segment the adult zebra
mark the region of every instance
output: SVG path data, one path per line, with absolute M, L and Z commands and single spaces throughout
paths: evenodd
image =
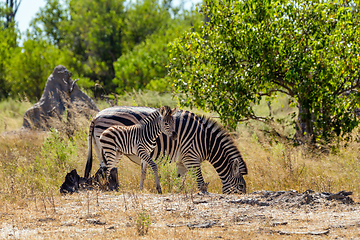
M 234 142 L 227 131 L 219 124 L 215 121 L 204 116 L 200 117 L 188 111 L 178 110 L 174 117 L 177 136 L 176 141 L 172 140 L 167 136 L 161 133 L 157 141 L 157 145 L 151 155 L 152 159 L 156 159 L 163 155 L 168 157 L 169 161 L 177 161 L 178 171 L 179 176 L 185 174 L 187 170 L 194 169 L 197 179 L 197 188 L 204 189 L 205 183 L 201 171 L 200 165 L 202 161 L 209 161 L 213 166 L 217 172 L 223 185 L 222 190 L 223 193 L 246 193 L 246 184 L 243 175 L 247 175 L 247 166 Z M 85 178 L 88 178 L 92 167 L 92 146 L 93 144 L 100 162 L 100 166 L 104 166 L 104 159 L 99 140 L 101 133 L 109 127 L 115 125 L 123 125 L 127 126 L 135 124 L 155 111 L 157 109 L 145 107 L 112 107 L 103 110 L 96 115 L 90 125 L 88 140 L 88 157 L 85 172 Z M 139 165 L 141 164 L 140 158 L 134 155 L 127 155 L 128 158 Z M 142 185 L 143 177 L 142 175 L 140 185 Z
M 141 160 L 141 165 L 146 167 L 142 168 L 141 175 L 145 174 L 147 163 L 153 169 L 155 179 L 157 192 L 161 194 L 162 192 L 158 175 L 158 168 L 156 164 L 152 159 L 150 155 L 156 145 L 156 140 L 162 132 L 173 140 L 178 136 L 174 130 L 174 121 L 173 116 L 177 109 L 172 110 L 169 106 L 164 106 L 152 113 L 135 125 L 128 126 L 114 125 L 103 131 L 100 137 L 100 143 L 103 150 L 103 154 L 107 171 L 105 175 L 109 176 L 111 169 L 115 168 L 123 155 L 133 155 L 139 157 Z M 142 189 L 142 182 L 139 189 Z

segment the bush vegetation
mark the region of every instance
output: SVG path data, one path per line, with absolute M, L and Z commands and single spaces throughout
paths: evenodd
M 123 95 L 125 90 L 129 91 L 147 88 L 151 90 L 168 91 L 171 85 L 168 80 L 166 67 L 169 55 L 167 45 L 183 32 L 200 21 L 200 15 L 193 9 L 185 9 L 181 4 L 170 1 L 161 1 L 143 0 L 139 1 L 107 0 L 96 1 L 92 0 L 48 0 L 43 8 L 37 12 L 26 32 L 20 32 L 14 19 L 10 21 L 8 17 L 10 13 L 16 14 L 16 10 L 10 7 L 13 0 L 0 4 L 0 99 L 13 98 L 18 98 L 18 94 L 25 95 L 32 101 L 40 98 L 48 76 L 57 65 L 64 65 L 73 74 L 73 78 L 80 78 L 79 85 L 93 93 L 97 98 L 105 92 Z M 103 88 L 99 94 L 96 90 L 96 85 Z

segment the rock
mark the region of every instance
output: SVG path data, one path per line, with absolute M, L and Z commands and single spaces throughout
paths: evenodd
M 93 100 L 80 90 L 76 82 L 71 79 L 71 75 L 65 67 L 61 65 L 55 67 L 53 72 L 49 77 L 42 95 L 39 101 L 26 111 L 24 117 L 22 128 L 32 129 L 47 130 L 53 127 L 55 121 L 62 121 L 62 116 L 67 109 L 68 112 L 67 118 L 71 117 L 71 112 L 82 115 L 87 116 L 96 114 L 99 110 Z
M 190 224 L 192 223 L 187 224 L 187 226 L 189 229 L 200 228 L 209 228 L 216 224 L 218 222 L 215 220 L 213 221 L 209 221 L 204 223 L 194 224 Z
M 99 225 L 105 225 L 106 223 L 107 222 L 103 222 L 97 219 L 87 219 L 86 222 L 90 224 Z

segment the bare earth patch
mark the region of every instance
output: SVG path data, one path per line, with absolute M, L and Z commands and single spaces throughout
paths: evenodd
M 5 204 L 0 209 L 0 238 L 23 239 L 126 239 L 208 239 L 212 238 L 225 239 L 237 239 L 255 237 L 259 239 L 304 239 L 323 238 L 327 239 L 342 238 L 360 238 L 360 205 L 355 202 L 344 193 L 330 195 L 309 191 L 302 193 L 291 191 L 270 192 L 264 191 L 243 195 L 201 194 L 169 194 L 161 195 L 123 192 L 115 193 L 106 193 L 95 191 L 87 191 L 64 196 L 48 197 L 32 197 L 15 206 Z M 143 237 L 138 236 L 142 227 L 148 228 Z

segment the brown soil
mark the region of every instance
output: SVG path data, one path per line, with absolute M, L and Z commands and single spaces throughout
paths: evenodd
M 167 194 L 163 195 L 132 192 L 106 193 L 95 191 L 87 191 L 64 196 L 48 197 L 34 197 L 26 199 L 20 204 L 14 205 L 6 204 L 0 207 L 0 238 L 9 239 L 149 239 L 244 239 L 252 238 L 263 239 L 341 239 L 360 238 L 360 205 L 347 196 L 348 193 L 330 194 L 307 191 L 303 194 L 292 191 L 269 192 L 264 191 L 243 195 L 202 194 Z M 145 236 L 138 236 L 142 232 Z

